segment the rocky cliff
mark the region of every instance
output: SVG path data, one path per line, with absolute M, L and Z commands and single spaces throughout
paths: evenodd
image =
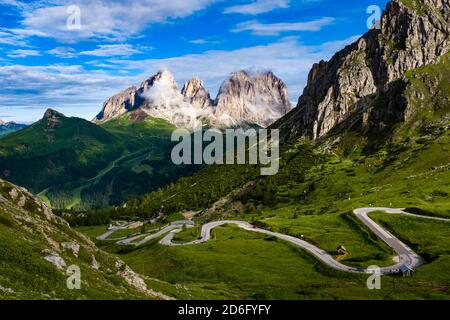
M 104 104 L 102 110 L 96 117 L 94 120 L 95 122 L 99 122 L 103 121 L 107 119 L 111 119 L 121 115 L 127 112 L 135 110 L 140 106 L 143 100 L 140 95 L 142 92 L 142 88 L 131 87 L 123 91 L 107 100 Z
M 193 78 L 185 84 L 180 92 L 172 74 L 168 71 L 161 71 L 144 82 L 138 88 L 132 87 L 114 96 L 105 102 L 102 110 L 94 120 L 94 122 L 104 122 L 131 111 L 140 110 L 153 117 L 164 119 L 179 127 L 195 128 L 203 122 L 219 127 L 250 125 L 268 126 L 291 110 L 291 106 L 286 85 L 271 72 L 257 73 L 253 74 L 243 71 L 233 73 L 222 85 L 216 99 L 212 100 L 202 81 L 197 78 Z
M 0 300 L 11 299 L 32 299 L 70 300 L 85 299 L 168 299 L 170 298 L 147 287 L 143 279 L 129 268 L 123 261 L 107 253 L 100 251 L 90 239 L 70 228 L 67 222 L 53 213 L 43 201 L 33 195 L 25 189 L 0 179 L 0 249 L 1 255 Z M 82 281 L 78 290 L 69 290 L 68 284 L 74 283 L 67 280 L 69 275 L 73 274 L 77 268 L 81 272 Z
M 450 2 L 446 0 L 393 0 L 388 5 L 382 16 L 380 29 L 372 29 L 356 42 L 339 52 L 328 62 L 323 61 L 313 66 L 308 78 L 308 83 L 295 109 L 275 125 L 286 131 L 288 137 L 302 136 L 312 139 L 317 139 L 327 134 L 332 128 L 346 120 L 350 116 L 359 113 L 365 126 L 382 127 L 389 121 L 405 121 L 410 113 L 407 106 L 398 99 L 408 83 L 404 76 L 408 70 L 439 62 L 439 58 L 450 51 L 449 25 L 450 17 Z M 379 106 L 381 97 L 389 97 L 384 106 Z
M 216 108 L 215 115 L 219 122 L 229 125 L 238 125 L 244 122 L 256 124 L 262 127 L 266 127 L 289 112 L 291 108 L 287 89 L 285 84 L 271 72 L 251 74 L 245 71 L 241 71 L 232 74 L 229 79 L 224 82 L 215 101 Z
M 168 71 L 161 71 L 141 85 L 143 102 L 139 107 L 150 116 L 163 119 L 179 127 L 196 128 L 199 124 L 199 120 L 202 115 L 202 110 L 196 108 L 190 103 L 190 99 L 186 98 L 180 91 L 176 82 L 172 74 Z

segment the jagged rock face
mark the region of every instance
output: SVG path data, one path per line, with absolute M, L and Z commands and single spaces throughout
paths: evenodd
M 378 75 L 382 83 L 389 83 L 403 76 L 406 71 L 431 63 L 436 62 L 436 58 L 444 54 L 449 51 L 450 43 L 450 29 L 449 25 L 450 17 L 450 2 L 447 0 L 426 0 L 414 1 L 420 4 L 413 9 L 404 5 L 405 0 L 393 0 L 388 6 L 385 15 L 382 20 L 382 28 L 381 33 L 377 39 L 383 54 L 382 68 L 380 68 L 381 74 Z
M 215 102 L 216 108 L 215 115 L 218 121 L 227 125 L 239 125 L 243 123 L 251 123 L 266 127 L 289 112 L 291 108 L 287 89 L 285 84 L 271 72 L 264 73 L 250 74 L 244 71 L 233 73 L 228 80 L 223 83 Z
M 139 88 L 130 88 L 109 99 L 104 105 L 102 110 L 93 122 L 103 122 L 117 117 L 131 111 L 143 111 L 146 115 L 164 119 L 179 127 L 196 128 L 204 122 L 218 127 L 235 126 L 255 124 L 265 127 L 286 114 L 291 109 L 287 89 L 284 83 L 271 72 L 255 74 L 250 74 L 243 71 L 234 74 L 222 84 L 221 89 L 215 101 L 212 100 L 200 79 L 195 78 L 187 82 L 180 92 L 172 74 L 168 71 L 161 71 L 142 83 Z
M 194 103 L 199 105 L 202 95 L 210 96 L 203 88 L 204 94 L 199 86 L 192 86 L 185 90 L 186 94 L 180 93 L 178 86 L 174 79 L 173 75 L 168 71 L 160 71 L 155 75 L 144 81 L 139 88 L 132 87 L 109 99 L 104 105 L 103 109 L 100 113 L 94 120 L 94 122 L 103 122 L 115 118 L 128 112 L 138 110 L 142 119 L 142 112 L 149 116 L 166 120 L 177 126 L 184 127 L 193 128 L 197 126 L 198 120 L 204 112 L 198 108 L 193 108 Z M 203 105 L 206 105 L 206 101 Z
M 143 100 L 140 95 L 142 90 L 135 87 L 131 87 L 110 98 L 104 103 L 102 111 L 100 112 L 94 120 L 94 122 L 100 122 L 117 117 L 130 111 L 135 110 L 142 104 Z
M 308 83 L 295 109 L 275 125 L 289 132 L 288 137 L 303 136 L 312 139 L 317 139 L 325 135 L 334 127 L 356 112 L 364 115 L 366 124 L 384 118 L 379 115 L 378 119 L 370 119 L 370 108 L 373 101 L 380 95 L 398 86 L 396 82 L 402 79 L 406 71 L 428 64 L 437 62 L 438 58 L 450 50 L 449 26 L 450 16 L 450 3 L 445 0 L 427 0 L 415 1 L 421 4 L 411 8 L 407 6 L 400 0 L 393 0 L 388 5 L 381 22 L 381 30 L 373 29 L 366 34 L 356 42 L 338 53 L 328 62 L 321 61 L 313 66 L 308 78 Z M 399 105 L 397 110 L 389 110 L 392 114 L 401 120 L 405 113 Z
M 197 78 L 193 78 L 184 85 L 181 93 L 195 108 L 202 109 L 207 109 L 213 107 L 213 101 L 212 101 L 209 93 L 204 87 L 203 81 Z
M 47 130 L 48 129 L 52 129 L 57 127 L 61 125 L 61 118 L 65 117 L 64 116 L 63 114 L 55 110 L 51 109 L 47 109 L 45 113 L 44 114 L 43 119 L 45 122 Z

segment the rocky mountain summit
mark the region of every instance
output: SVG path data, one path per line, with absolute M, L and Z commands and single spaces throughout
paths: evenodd
M 215 102 L 216 109 L 215 114 L 219 122 L 229 125 L 239 125 L 240 121 L 257 124 L 262 127 L 266 127 L 289 112 L 291 107 L 286 85 L 271 72 L 251 74 L 245 71 L 241 71 L 232 74 L 229 79 L 222 84 Z
M 244 71 L 233 73 L 222 85 L 216 99 L 212 100 L 210 94 L 205 88 L 202 80 L 194 78 L 187 82 L 180 91 L 174 77 L 168 70 L 159 72 L 142 83 L 139 88 L 133 87 L 118 94 L 106 101 L 101 112 L 95 117 L 94 122 L 104 122 L 131 111 L 141 110 L 150 116 L 164 119 L 179 127 L 196 128 L 202 121 L 217 127 L 224 127 L 248 125 L 268 126 L 291 110 L 291 106 L 286 85 L 271 72 L 251 73 Z
M 342 123 L 356 113 L 365 127 L 380 130 L 390 122 L 407 121 L 413 112 L 401 96 L 409 83 L 405 76 L 407 71 L 426 65 L 438 63 L 440 58 L 450 51 L 450 2 L 446 0 L 393 0 L 388 5 L 382 16 L 380 29 L 372 29 L 357 41 L 339 52 L 328 62 L 323 61 L 313 66 L 308 78 L 308 83 L 295 109 L 275 125 L 286 131 L 288 137 L 302 136 L 312 139 L 317 139 L 324 136 L 337 125 Z
M 47 109 L 43 116 L 42 120 L 45 124 L 46 129 L 53 129 L 61 125 L 61 119 L 65 117 L 63 114 L 53 109 L 49 108 L 50 109 Z

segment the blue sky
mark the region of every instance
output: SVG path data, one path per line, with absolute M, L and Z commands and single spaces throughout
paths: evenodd
M 130 86 L 138 84 L 161 69 L 168 69 L 173 72 L 179 86 L 194 76 L 201 78 L 214 98 L 221 83 L 231 72 L 242 69 L 258 71 L 271 70 L 287 83 L 292 102 L 297 100 L 305 85 L 308 72 L 314 62 L 330 58 L 334 52 L 342 48 L 367 31 L 368 7 L 376 4 L 383 10 L 388 0 L 188 0 L 108 0 L 44 0 L 30 1 L 0 0 L 0 119 L 8 121 L 29 122 L 38 120 L 49 106 L 69 115 L 92 119 L 108 97 Z

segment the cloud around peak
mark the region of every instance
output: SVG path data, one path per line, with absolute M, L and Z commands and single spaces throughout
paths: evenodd
M 76 1 L 76 6 L 79 10 L 71 11 L 66 1 L 59 0 L 35 1 L 34 2 L 16 1 L 3 2 L 3 4 L 13 6 L 19 10 L 22 16 L 21 24 L 24 30 L 39 32 L 41 36 L 57 39 L 62 42 L 73 43 L 81 39 L 118 40 L 124 40 L 136 35 L 151 25 L 165 23 L 173 19 L 184 18 L 204 9 L 218 0 L 172 0 L 168 1 L 152 0 L 133 1 L 129 0 L 99 0 L 95 1 L 85 0 Z M 72 29 L 68 27 L 68 22 L 79 13 L 80 28 Z

